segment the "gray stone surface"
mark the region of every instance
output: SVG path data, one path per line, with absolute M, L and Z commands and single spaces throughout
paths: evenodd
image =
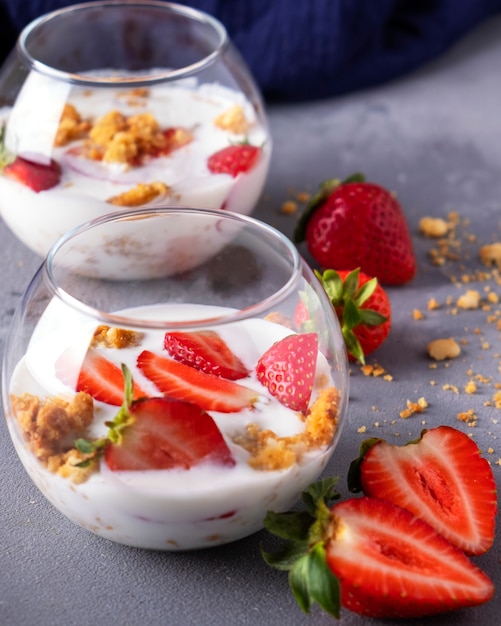
M 492 398 L 499 378 L 500 336 L 495 324 L 487 323 L 487 311 L 460 311 L 455 316 L 446 299 L 456 300 L 467 288 L 450 280 L 478 269 L 478 245 L 501 239 L 501 78 L 501 19 L 483 26 L 443 58 L 409 77 L 375 89 L 331 100 L 269 108 L 275 150 L 267 186 L 255 215 L 291 235 L 296 218 L 280 214 L 280 204 L 298 191 L 313 191 L 321 179 L 362 169 L 372 179 L 395 190 L 406 211 L 414 239 L 419 265 L 419 275 L 411 285 L 390 291 L 394 312 L 394 327 L 389 339 L 377 354 L 377 360 L 394 378 L 393 382 L 363 376 L 357 366 L 351 369 L 351 397 L 347 424 L 326 473 L 340 476 L 340 491 L 347 497 L 346 472 L 365 436 L 382 436 L 401 443 L 418 435 L 423 427 L 449 423 L 471 433 L 493 465 L 497 481 L 501 483 L 501 410 L 486 405 Z M 176 626 L 314 624 L 318 626 L 334 622 L 315 608 L 309 617 L 300 612 L 287 588 L 287 575 L 267 568 L 259 555 L 259 543 L 267 538 L 264 532 L 222 548 L 182 554 L 148 552 L 113 544 L 73 525 L 48 503 L 29 480 L 12 447 L 4 421 L 0 421 L 0 624 L 7 626 L 163 625 Z M 2 283 L 0 306 L 0 350 L 4 346 L 13 311 L 40 262 L 0 223 L 0 251 Z M 432 243 L 416 234 L 419 218 L 424 215 L 445 216 L 452 210 L 470 222 L 461 229 L 461 261 L 433 267 L 427 255 Z M 476 560 L 494 580 L 498 589 L 494 601 L 482 607 L 409 624 L 495 626 L 501 614 L 501 541 L 499 537 L 492 551 Z M 447 366 L 430 369 L 425 347 L 430 339 L 448 335 L 464 341 L 462 356 Z M 426 412 L 403 421 L 399 416 L 408 399 L 414 401 L 424 396 L 430 405 Z M 462 391 L 471 371 L 490 379 L 472 396 Z M 340 624 L 353 626 L 382 623 L 344 612 Z M 477 427 L 469 427 L 456 419 L 459 412 L 471 409 L 478 417 Z M 425 306 L 432 296 L 443 305 L 439 311 L 428 312 Z M 487 283 L 501 296 L 501 287 L 493 282 L 469 285 L 482 292 Z M 424 311 L 426 319 L 418 323 L 411 317 L 414 307 Z M 442 386 L 456 385 L 458 394 Z M 477 241 L 467 241 L 466 234 L 475 235 Z

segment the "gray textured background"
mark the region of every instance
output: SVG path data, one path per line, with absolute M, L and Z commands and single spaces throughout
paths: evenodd
M 398 444 L 416 436 L 425 425 L 452 424 L 471 434 L 491 461 L 499 485 L 501 480 L 501 410 L 486 405 L 497 390 L 501 349 L 497 325 L 486 323 L 486 311 L 461 311 L 456 315 L 445 304 L 447 298 L 457 299 L 467 288 L 454 285 L 450 279 L 478 268 L 478 245 L 501 239 L 501 20 L 497 19 L 482 27 L 442 59 L 411 76 L 379 88 L 331 100 L 268 109 L 275 150 L 268 182 L 256 215 L 291 235 L 296 217 L 280 214 L 281 203 L 299 191 L 313 191 L 321 179 L 362 169 L 369 178 L 396 191 L 409 219 L 418 258 L 419 275 L 411 285 L 390 291 L 394 312 L 394 327 L 389 339 L 377 354 L 377 360 L 394 378 L 393 382 L 363 376 L 358 367 L 351 367 L 351 405 L 342 438 L 327 471 L 340 477 L 340 489 L 346 497 L 346 469 L 365 436 L 383 436 Z M 0 421 L 0 624 L 7 626 L 162 625 L 176 626 L 314 624 L 318 626 L 335 622 L 315 608 L 309 617 L 300 612 L 288 590 L 286 575 L 266 567 L 259 554 L 259 542 L 267 539 L 264 532 L 226 547 L 184 554 L 147 552 L 110 543 L 75 526 L 49 505 L 29 480 L 13 450 L 4 421 Z M 0 254 L 2 273 L 2 296 L 0 306 L 0 345 L 2 350 L 14 308 L 40 262 L 0 224 Z M 445 216 L 452 210 L 471 221 L 462 231 L 461 261 L 440 267 L 432 266 L 427 255 L 432 243 L 416 234 L 421 215 Z M 482 607 L 408 624 L 494 626 L 501 621 L 501 538 L 491 551 L 476 560 L 496 582 L 498 590 L 493 601 Z M 431 371 L 424 347 L 431 338 L 451 335 L 465 341 L 460 359 Z M 430 404 L 426 412 L 404 421 L 398 416 L 408 400 L 415 401 L 423 395 Z M 463 390 L 469 370 L 488 378 L 475 395 L 466 395 Z M 340 624 L 353 626 L 381 623 L 343 612 Z M 474 428 L 457 421 L 458 412 L 474 409 L 479 421 Z M 426 302 L 433 296 L 444 306 L 438 311 L 426 312 Z M 482 291 L 487 283 L 501 296 L 501 286 L 491 282 L 469 286 Z M 417 323 L 411 316 L 415 307 L 426 313 L 426 319 Z M 442 389 L 444 385 L 457 385 L 459 393 Z M 364 435 L 357 430 L 362 426 L 368 427 Z M 478 240 L 466 242 L 468 233 Z

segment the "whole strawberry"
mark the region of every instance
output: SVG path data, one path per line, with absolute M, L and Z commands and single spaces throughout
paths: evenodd
M 349 359 L 365 363 L 365 357 L 378 348 L 387 338 L 391 329 L 391 304 L 387 294 L 375 277 L 371 277 L 357 269 L 350 271 L 343 271 L 327 270 L 322 274 L 315 272 L 330 300 L 339 320 Z M 295 324 L 307 328 L 308 308 L 308 302 L 302 301 L 295 312 Z
M 324 181 L 302 216 L 294 234 L 296 244 L 306 240 L 310 254 L 323 269 L 350 269 L 358 266 L 366 274 L 377 277 L 381 283 L 389 285 L 401 285 L 411 280 L 416 274 L 416 262 L 409 230 L 402 208 L 393 195 L 381 186 L 365 181 L 362 175 L 356 174 L 341 182 L 337 178 Z

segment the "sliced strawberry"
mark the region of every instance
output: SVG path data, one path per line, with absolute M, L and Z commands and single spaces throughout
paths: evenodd
M 326 545 L 327 565 L 340 582 L 342 606 L 365 616 L 381 618 L 405 618 L 426 616 L 484 603 L 492 597 L 494 588 L 491 580 L 468 559 L 461 551 L 450 544 L 428 524 L 408 511 L 389 502 L 373 498 L 358 498 L 345 501 L 334 506 L 331 511 L 332 519 L 326 531 Z
M 185 364 L 213 375 L 232 380 L 236 380 L 248 376 L 249 372 L 242 362 L 233 352 L 219 334 L 214 331 L 205 330 L 193 332 L 167 332 L 164 339 L 164 347 L 173 358 Z
M 49 189 L 59 184 L 61 177 L 61 169 L 59 164 L 53 159 L 46 163 L 33 161 L 23 157 L 17 156 L 14 161 L 5 167 L 3 171 L 5 175 L 30 188 L 37 193 L 41 191 Z
M 257 364 L 256 369 L 257 378 L 269 391 L 275 397 L 285 406 L 293 410 L 305 412 L 308 406 L 314 384 L 318 347 L 318 337 L 316 333 L 307 333 L 305 334 L 290 335 L 275 343 L 262 355 Z
M 252 407 L 258 398 L 257 392 L 234 382 L 201 371 L 172 359 L 161 356 L 145 349 L 138 357 L 137 364 L 142 373 L 156 385 L 159 390 L 167 396 L 195 404 L 203 409 L 228 413 Z
M 204 411 L 193 404 L 168 398 L 146 398 L 133 402 L 128 409 L 129 423 L 122 431 L 118 442 L 108 442 L 105 449 L 105 461 L 112 471 L 126 470 L 142 470 L 179 468 L 188 469 L 204 462 L 210 462 L 230 467 L 236 465 L 233 457 L 214 420 Z
M 494 585 L 488 576 L 472 563 L 463 552 L 451 544 L 425 521 L 418 518 L 409 511 L 385 500 L 366 497 L 349 499 L 330 508 L 330 501 L 340 496 L 331 492 L 336 479 L 326 478 L 313 485 L 302 495 L 306 510 L 286 513 L 268 513 L 265 522 L 266 529 L 287 541 L 277 552 L 263 552 L 263 556 L 268 564 L 282 570 L 289 570 L 289 583 L 299 605 L 307 613 L 316 601 L 325 611 L 338 618 L 340 614 L 340 605 L 360 615 L 377 618 L 411 618 L 427 616 L 479 605 L 491 599 L 494 592 Z
M 477 444 L 464 433 L 449 426 L 440 426 L 424 432 L 419 440 L 403 446 L 396 446 L 379 439 L 371 440 L 362 445 L 361 460 L 354 462 L 353 468 L 359 471 L 360 486 L 366 495 L 385 499 L 407 509 L 425 520 L 452 543 L 468 554 L 481 554 L 491 547 L 494 539 L 497 504 L 495 479 L 488 461 L 481 457 Z M 357 476 L 352 474 L 352 491 L 357 489 Z
M 90 348 L 87 352 L 83 361 L 78 360 L 76 353 L 71 350 L 64 352 L 56 363 L 56 374 L 61 381 L 71 386 L 75 385 L 75 391 L 86 392 L 96 400 L 116 406 L 122 405 L 124 398 L 124 375 L 120 368 L 100 354 L 97 350 Z M 133 398 L 137 399 L 148 395 L 134 382 Z
M 261 153 L 261 148 L 245 143 L 243 144 L 232 144 L 212 154 L 209 158 L 207 164 L 209 170 L 213 173 L 218 173 L 229 174 L 234 177 L 241 173 L 246 173 L 254 167 L 258 160 Z

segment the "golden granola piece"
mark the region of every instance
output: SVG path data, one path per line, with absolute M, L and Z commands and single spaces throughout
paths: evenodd
M 107 203 L 119 206 L 135 207 L 145 205 L 159 197 L 167 196 L 170 192 L 170 188 L 162 182 L 154 182 L 150 183 L 139 183 L 134 187 L 120 194 L 107 199 Z
M 89 137 L 93 142 L 99 146 L 107 146 L 118 132 L 125 131 L 127 127 L 126 117 L 118 111 L 112 110 L 97 120 L 89 132 Z
M 247 134 L 249 127 L 249 123 L 245 115 L 243 108 L 239 105 L 235 104 L 214 119 L 214 124 L 218 127 L 236 134 Z
M 64 478 L 70 480 L 75 484 L 80 484 L 86 481 L 98 468 L 98 461 L 97 457 L 92 458 L 88 455 L 84 454 L 73 448 L 67 452 L 59 455 L 55 455 L 49 458 L 47 465 L 47 469 L 53 473 L 57 473 Z
M 242 447 L 250 453 L 249 464 L 253 469 L 267 471 L 285 469 L 300 461 L 303 455 L 309 450 L 328 445 L 332 439 L 337 428 L 340 394 L 333 386 L 321 391 L 305 417 L 305 428 L 303 432 L 287 437 L 280 437 L 270 430 L 260 430 L 256 424 L 248 425 L 245 435 L 235 437 L 234 442 Z
M 101 157 L 103 162 L 114 163 L 129 164 L 136 160 L 139 156 L 139 145 L 134 136 L 129 131 L 119 131 L 111 139 L 106 146 Z
M 91 423 L 94 417 L 93 400 L 89 394 L 80 391 L 70 399 L 54 396 L 43 399 L 31 394 L 24 394 L 20 396 L 11 395 L 11 400 L 14 412 L 24 437 L 30 449 L 42 463 L 47 464 L 50 457 L 67 451 L 72 448 L 74 440 L 82 435 Z
M 464 309 L 478 309 L 480 305 L 481 299 L 480 293 L 476 290 L 467 290 L 464 294 L 459 297 L 457 301 L 457 307 Z
M 54 142 L 54 145 L 59 147 L 67 144 L 72 141 L 83 137 L 89 130 L 91 126 L 89 122 L 82 119 L 76 108 L 70 104 L 65 104 L 61 117 Z
M 481 247 L 479 253 L 480 259 L 483 264 L 487 266 L 495 265 L 499 268 L 501 268 L 501 242 L 496 242 L 494 243 L 485 245 Z
M 104 325 L 99 325 L 95 331 L 91 343 L 91 347 L 102 346 L 108 348 L 122 349 L 131 346 L 137 345 L 140 341 L 143 335 L 136 331 Z
M 427 237 L 431 238 L 435 238 L 444 237 L 449 231 L 451 227 L 450 223 L 445 220 L 441 218 L 435 218 L 426 216 L 421 218 L 419 222 L 419 231 Z
M 427 350 L 430 357 L 437 361 L 442 360 L 455 358 L 459 356 L 461 352 L 461 348 L 454 338 L 447 338 L 437 339 L 428 343 Z

